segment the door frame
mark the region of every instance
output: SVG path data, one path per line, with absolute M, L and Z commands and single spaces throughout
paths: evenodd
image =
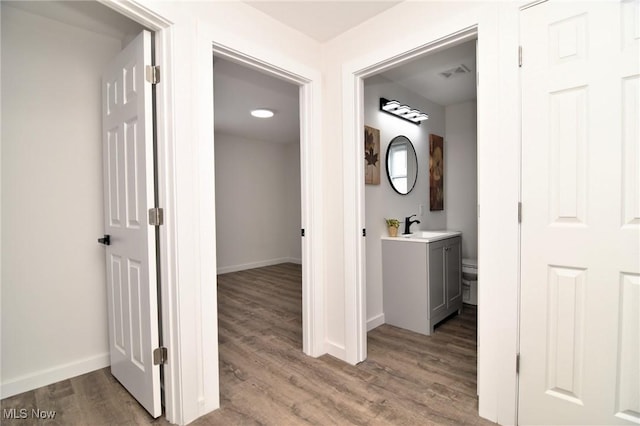
M 318 160 L 322 155 L 319 137 L 319 117 L 316 112 L 320 110 L 320 90 L 321 86 L 320 75 L 316 73 L 300 75 L 300 70 L 291 70 L 277 66 L 272 59 L 264 58 L 260 59 L 216 41 L 212 41 L 212 54 L 263 72 L 274 77 L 284 80 L 299 87 L 300 131 L 301 226 L 305 231 L 305 236 L 301 237 L 302 253 L 302 321 L 303 353 L 316 357 L 326 353 L 324 342 L 323 287 L 323 253 L 318 230 L 322 230 L 322 196 L 321 179 L 322 162 Z
M 354 333 L 346 333 L 345 349 L 347 361 L 354 364 L 364 361 L 367 355 L 366 270 L 366 245 L 360 229 L 365 227 L 365 214 L 364 163 L 357 160 L 364 157 L 364 144 L 362 130 L 364 126 L 364 79 L 409 62 L 421 56 L 478 38 L 478 28 L 474 25 L 400 54 L 383 60 L 343 72 L 344 93 L 355 93 L 355 99 L 345 99 L 347 114 L 352 113 L 354 118 L 350 120 L 343 120 L 343 141 L 357 141 L 355 144 L 344 143 L 344 168 L 345 184 L 350 190 L 345 190 L 344 202 L 345 210 L 345 236 L 358 236 L 354 238 L 345 237 L 345 256 L 355 256 L 356 262 L 345 260 L 345 283 L 355 283 L 354 287 L 346 286 L 345 298 L 347 330 L 358 330 Z
M 448 19 L 425 23 L 421 28 L 404 32 L 401 42 L 393 42 L 397 33 L 391 24 L 374 38 L 384 40 L 357 58 L 343 64 L 342 71 L 344 211 L 345 295 L 345 349 L 347 361 L 354 364 L 366 359 L 366 313 L 365 248 L 362 232 L 364 225 L 364 188 L 362 168 L 362 127 L 364 123 L 363 78 L 396 65 L 455 40 L 460 41 L 476 32 L 478 41 L 477 67 L 478 71 L 478 262 L 482 271 L 479 284 L 478 328 L 478 388 L 480 416 L 502 424 L 516 424 L 517 384 L 516 364 L 518 329 L 519 241 L 518 206 L 520 199 L 519 102 L 518 89 L 518 23 L 519 9 L 523 1 L 482 5 L 456 14 Z M 492 165 L 499 153 L 502 162 L 499 173 Z
M 175 215 L 166 214 L 163 226 L 159 226 L 159 236 L 158 271 L 161 302 L 159 312 L 163 323 L 160 331 L 162 344 L 169 349 L 168 359 L 180 360 L 177 342 L 181 341 L 177 321 L 179 308 L 175 296 L 178 292 L 177 267 L 177 259 L 175 247 L 176 220 Z M 175 182 L 173 117 L 173 91 L 171 78 L 165 78 L 156 87 L 155 107 L 156 111 L 156 150 L 157 160 L 156 180 L 158 205 L 164 208 L 166 212 L 175 212 Z M 173 63 L 173 22 L 134 1 L 122 2 L 115 0 L 96 0 L 122 15 L 152 30 L 154 35 L 155 65 L 159 65 L 162 70 L 171 70 Z M 172 423 L 183 423 L 183 418 L 182 373 L 179 362 L 169 362 L 163 366 L 163 398 L 166 419 Z

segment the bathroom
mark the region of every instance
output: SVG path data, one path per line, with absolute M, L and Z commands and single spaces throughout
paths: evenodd
M 386 217 L 400 220 L 399 235 L 405 231 L 405 218 L 414 215 L 419 222 L 411 225 L 410 231 L 431 230 L 452 230 L 461 232 L 461 255 L 464 271 L 476 272 L 466 264 L 477 262 L 478 211 L 477 198 L 476 41 L 472 40 L 419 58 L 410 63 L 386 71 L 366 79 L 364 85 L 365 126 L 379 130 L 378 175 L 377 183 L 365 185 L 366 259 L 367 331 L 371 330 L 385 323 L 383 296 L 382 246 L 380 238 L 388 236 Z M 409 139 L 414 147 L 417 159 L 417 177 L 412 190 L 409 182 L 408 194 L 401 194 L 392 188 L 387 173 L 386 158 L 388 146 L 392 139 L 401 135 Z M 432 210 L 430 204 L 429 143 L 431 134 L 444 137 L 443 205 L 441 210 Z M 380 110 L 380 98 L 395 100 L 428 114 L 429 118 L 418 125 Z M 463 306 L 470 308 L 477 304 L 477 282 L 472 274 L 464 273 L 463 278 Z

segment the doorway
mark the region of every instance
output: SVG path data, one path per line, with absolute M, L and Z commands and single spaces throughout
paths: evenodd
M 217 269 L 220 274 L 284 263 L 302 264 L 301 241 L 300 152 L 299 86 L 214 55 L 214 112 L 216 191 L 216 225 Z M 260 112 L 270 114 L 269 118 L 260 116 Z
M 364 123 L 379 131 L 379 184 L 365 184 L 365 215 L 367 234 L 372 237 L 366 239 L 366 257 L 367 331 L 384 322 L 380 236 L 387 236 L 387 227 L 383 218 L 395 218 L 401 222 L 399 233 L 403 232 L 405 217 L 414 216 L 420 223 L 412 224 L 410 231 L 427 230 L 453 230 L 462 232 L 462 259 L 477 259 L 477 214 L 476 65 L 476 40 L 470 40 L 434 53 L 424 55 L 403 64 L 364 79 Z M 407 137 L 416 151 L 417 172 L 411 190 L 402 192 L 393 189 L 387 175 L 386 153 L 391 140 L 400 135 Z M 444 208 L 440 210 L 430 207 L 429 143 L 431 134 L 444 136 Z M 379 98 L 398 100 L 428 114 L 430 118 L 419 125 L 380 111 Z
M 437 52 L 464 42 L 479 39 L 477 26 L 472 26 L 400 54 L 393 55 L 372 64 L 369 59 L 355 61 L 343 70 L 345 81 L 350 84 L 344 90 L 353 89 L 354 99 L 346 99 L 345 111 L 353 111 L 355 115 L 354 120 L 344 120 L 345 134 L 351 134 L 355 144 L 345 144 L 344 160 L 345 188 L 344 206 L 345 212 L 345 230 L 351 230 L 345 239 L 345 247 L 347 259 L 345 266 L 345 279 L 354 284 L 347 288 L 345 296 L 351 309 L 347 316 L 346 357 L 348 362 L 357 363 L 366 359 L 367 350 L 366 339 L 367 330 L 366 287 L 365 239 L 359 237 L 366 235 L 364 176 L 363 163 L 360 159 L 364 157 L 363 147 L 364 109 L 364 79 L 410 61 L 425 54 Z M 348 235 L 353 235 L 352 239 Z
M 429 312 L 428 302 L 409 308 L 410 302 L 396 300 L 399 287 L 410 283 L 400 284 L 398 272 L 392 274 L 393 282 L 385 281 L 383 247 L 387 242 L 379 239 L 388 235 L 385 218 L 398 219 L 400 223 L 399 235 L 404 231 L 405 218 L 413 216 L 418 222 L 411 225 L 409 232 L 448 230 L 461 232 L 460 255 L 457 273 L 468 264 L 477 262 L 478 253 L 477 190 L 477 136 L 476 39 L 470 39 L 418 57 L 363 79 L 364 123 L 379 136 L 379 184 L 365 184 L 366 262 L 366 309 L 368 345 L 377 346 L 381 336 L 392 326 L 413 330 L 396 334 L 410 345 L 418 341 L 422 349 L 414 350 L 415 360 L 421 366 L 421 360 L 437 353 L 439 358 L 462 366 L 469 357 L 474 357 L 465 369 L 472 374 L 460 381 L 458 390 L 477 402 L 476 373 L 477 341 L 477 298 L 471 297 L 471 288 L 463 298 L 462 311 L 434 324 L 428 320 Z M 403 191 L 395 187 L 387 171 L 391 166 L 392 141 L 401 136 L 410 141 L 416 155 L 417 173 L 409 177 L 410 182 Z M 430 144 L 432 135 L 444 137 L 443 176 L 444 186 L 443 207 L 435 206 L 430 197 Z M 429 118 L 417 124 L 381 111 L 381 99 L 392 99 L 428 114 Z M 456 294 L 468 283 L 477 289 L 475 280 L 462 279 L 460 273 Z M 417 288 L 413 300 L 423 295 L 428 282 L 417 280 L 422 288 Z M 439 345 L 445 342 L 457 342 L 456 349 L 442 350 Z M 403 305 L 402 312 L 398 312 L 394 303 Z M 391 243 L 413 246 L 413 242 Z M 385 302 L 385 296 L 392 296 L 392 300 Z M 424 331 L 435 326 L 435 331 Z M 461 382 L 471 385 L 465 388 Z
M 302 351 L 302 295 L 301 192 L 299 86 L 218 56 L 214 56 L 213 78 L 214 86 L 214 122 L 216 189 L 216 230 L 219 354 L 222 365 L 238 361 L 228 357 L 230 344 L 246 342 L 250 335 L 258 342 L 263 341 L 267 335 L 271 343 L 288 345 L 288 349 Z
M 39 236 L 33 239 L 22 233 L 19 239 L 29 243 L 25 252 L 13 244 L 13 237 L 5 233 L 2 242 L 12 247 L 14 259 L 2 264 L 17 267 L 27 258 L 36 268 L 14 270 L 3 288 L 9 294 L 13 288 L 19 289 L 12 303 L 14 311 L 3 309 L 3 324 L 12 324 L 11 333 L 3 333 L 3 397 L 107 366 L 110 361 L 105 347 L 107 327 L 104 252 L 95 239 L 103 234 L 103 202 L 100 79 L 103 66 L 144 28 L 157 32 L 156 45 L 166 52 L 171 48 L 165 43 L 169 25 L 157 15 L 151 18 L 143 8 L 133 5 L 112 5 L 114 10 L 97 2 L 3 2 L 3 60 L 14 54 L 14 60 L 3 61 L 3 83 L 3 110 L 13 112 L 3 116 L 3 175 L 10 178 L 6 182 L 17 190 L 13 194 L 3 191 L 3 214 L 10 208 L 19 214 L 3 215 L 3 229 L 28 230 Z M 19 194 L 29 194 L 31 200 L 48 204 L 48 221 L 35 220 L 30 216 L 40 209 L 23 204 L 31 202 Z M 156 91 L 161 105 L 158 116 L 160 124 L 167 120 L 168 84 Z M 168 380 L 164 390 L 171 400 L 167 407 L 167 418 L 173 419 L 174 380 Z M 27 348 L 30 342 L 43 340 L 37 333 L 44 333 L 48 351 L 36 353 Z M 161 131 L 158 140 L 158 157 L 164 160 L 170 137 Z M 160 169 L 160 197 L 165 199 L 168 176 Z M 39 306 L 33 304 L 28 295 L 38 294 L 48 304 Z M 168 269 L 167 246 L 161 254 L 163 267 Z M 36 69 L 47 69 L 48 77 L 39 76 Z M 177 372 L 169 367 L 167 376 L 172 377 Z M 164 67 L 170 63 L 164 56 L 161 61 Z M 75 329 L 74 341 L 68 332 Z M 8 343 L 4 338 L 15 339 L 25 337 Z M 25 36 L 14 37 L 22 30 Z M 16 89 L 19 96 L 10 95 Z M 163 229 L 161 235 L 172 231 Z M 33 353 L 26 359 L 24 353 Z
M 319 76 L 305 77 L 248 56 L 219 44 L 214 44 L 213 52 L 218 61 L 223 60 L 245 67 L 244 72 L 262 73 L 262 78 L 276 79 L 281 87 L 294 86 L 296 91 L 298 111 L 297 118 L 289 117 L 298 128 L 298 143 L 291 146 L 286 155 L 290 164 L 296 156 L 299 162 L 299 169 L 288 167 L 288 185 L 294 184 L 293 192 L 299 193 L 299 202 L 292 203 L 293 207 L 288 210 L 295 224 L 299 223 L 296 234 L 292 233 L 292 227 L 288 226 L 288 247 L 293 248 L 289 252 L 294 255 L 288 259 L 301 262 L 302 290 L 302 350 L 307 355 L 318 356 L 324 353 L 323 299 L 321 290 L 322 274 L 322 257 L 319 235 L 314 231 L 321 228 L 321 220 L 320 209 L 313 207 L 319 205 L 321 182 L 319 175 L 321 168 L 317 151 L 319 146 L 313 142 L 317 136 L 314 130 L 319 123 L 317 114 L 319 99 L 316 94 L 319 88 Z M 276 132 L 274 138 L 284 137 Z M 294 179 L 296 173 L 300 178 Z

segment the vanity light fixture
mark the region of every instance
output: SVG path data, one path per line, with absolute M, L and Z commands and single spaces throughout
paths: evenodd
M 418 125 L 423 121 L 429 118 L 428 114 L 422 112 L 418 110 L 402 104 L 398 101 L 394 100 L 388 100 L 384 98 L 380 98 L 380 110 Z
M 400 103 L 397 101 L 394 100 L 390 101 L 386 101 L 386 103 L 385 104 L 381 106 L 384 111 L 388 111 L 398 109 L 396 108 L 400 107 Z
M 274 111 L 267 109 L 261 108 L 263 109 L 255 109 L 251 111 L 251 115 L 254 117 L 261 118 L 270 118 L 274 116 Z

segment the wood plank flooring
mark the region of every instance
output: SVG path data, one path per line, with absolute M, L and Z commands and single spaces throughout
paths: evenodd
M 476 312 L 474 307 L 465 307 L 464 313 L 446 321 L 429 337 L 386 325 L 373 329 L 368 336 L 368 359 L 357 366 L 351 366 L 328 355 L 315 359 L 302 354 L 301 311 L 301 270 L 299 265 L 283 264 L 263 268 L 220 275 L 218 281 L 219 339 L 221 408 L 195 421 L 195 425 L 488 425 L 492 423 L 478 417 L 476 390 Z M 2 425 L 56 424 L 60 425 L 167 424 L 163 419 L 151 419 L 108 372 L 104 369 L 3 400 L 1 404 L 2 411 L 13 408 L 57 410 L 54 421 L 0 419 Z

